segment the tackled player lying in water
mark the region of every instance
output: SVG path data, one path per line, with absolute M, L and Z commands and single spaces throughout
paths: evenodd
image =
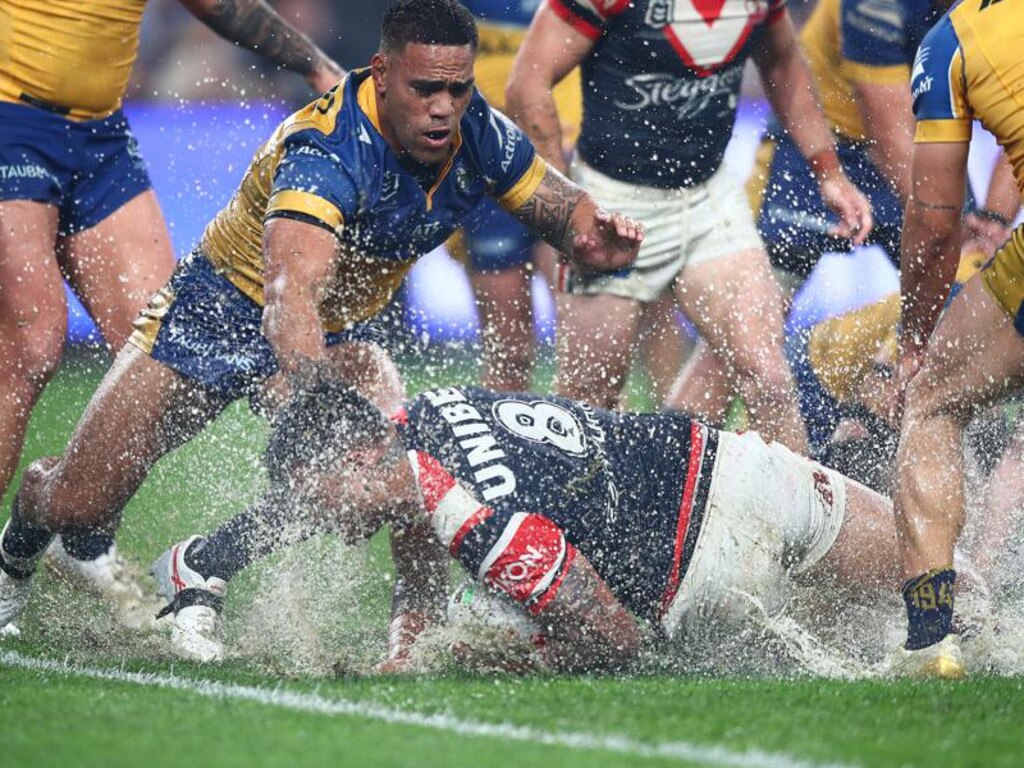
M 397 579 L 386 671 L 411 670 L 412 650 L 424 630 L 442 620 L 447 588 L 446 550 L 475 577 L 543 625 L 547 640 L 540 652 L 546 667 L 559 672 L 619 668 L 632 664 L 647 637 L 682 638 L 713 623 L 728 628 L 759 606 L 770 613 L 782 607 L 792 583 L 807 580 L 835 592 L 837 601 L 876 590 L 890 593 L 896 583 L 895 534 L 889 502 L 870 490 L 755 434 L 722 433 L 677 414 L 613 413 L 557 397 L 500 394 L 474 388 L 452 387 L 422 393 L 389 420 L 355 390 L 327 380 L 295 396 L 277 412 L 267 453 L 272 488 L 262 501 L 205 538 L 192 537 L 167 550 L 153 570 L 175 616 L 174 645 L 191 659 L 216 660 L 224 655 L 217 620 L 227 582 L 250 562 L 284 543 L 319 532 L 332 532 L 351 542 L 367 539 L 388 523 L 403 533 L 392 540 Z M 283 532 L 272 541 L 263 535 L 267 530 Z M 306 524 L 295 534 L 297 517 Z

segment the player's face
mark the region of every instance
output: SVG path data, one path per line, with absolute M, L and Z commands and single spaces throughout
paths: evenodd
M 373 76 L 377 91 L 380 122 L 386 139 L 397 149 L 407 153 L 420 162 L 432 165 L 444 162 L 448 157 L 460 122 L 469 104 L 473 91 L 473 70 L 475 51 L 471 46 L 447 46 L 410 43 L 400 52 L 374 55 L 372 62 Z

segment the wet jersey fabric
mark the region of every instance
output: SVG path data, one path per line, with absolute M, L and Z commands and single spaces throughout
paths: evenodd
M 201 246 L 208 259 L 240 290 L 259 305 L 264 304 L 262 236 L 265 219 L 276 216 L 296 217 L 322 226 L 336 233 L 341 245 L 336 278 L 320 311 L 326 331 L 337 331 L 376 315 L 387 304 L 418 257 L 441 245 L 486 196 L 492 196 L 510 211 L 519 207 L 535 192 L 547 168 L 523 133 L 476 92 L 459 126 L 451 156 L 427 189 L 402 164 L 381 133 L 372 79 L 368 68 L 350 73 L 345 80 L 318 100 L 286 119 L 259 150 L 233 199 L 206 228 Z
M 922 42 L 913 66 L 911 87 L 917 125 L 915 139 L 917 143 L 940 142 L 968 142 L 971 137 L 973 120 L 979 120 L 996 138 L 1010 160 L 1019 189 L 1024 190 L 1024 66 L 1020 53 L 1020 34 L 1024 26 L 1024 8 L 1019 2 L 1004 0 L 979 0 L 971 3 L 959 2 L 943 16 Z
M 763 28 L 785 16 L 784 0 L 724 0 L 717 2 L 686 0 L 547 0 L 552 10 L 595 44 L 582 63 L 584 116 L 578 149 L 582 159 L 590 166 L 611 178 L 659 188 L 689 187 L 704 182 L 718 170 L 732 133 L 744 65 Z
M 909 83 L 911 66 L 920 41 L 941 14 L 933 8 L 933 0 L 821 0 L 803 28 L 800 38 L 815 77 L 826 116 L 838 132 L 847 139 L 861 141 L 867 138 L 857 104 L 854 88 L 856 83 L 901 84 Z
M 476 577 L 511 592 L 543 558 L 544 541 L 565 539 L 554 551 L 550 568 L 557 568 L 559 551 L 578 551 L 588 559 L 619 600 L 639 617 L 655 621 L 674 597 L 696 543 L 709 491 L 718 433 L 677 414 L 615 414 L 561 398 L 521 394 L 502 394 L 471 388 L 448 388 L 423 393 L 408 403 L 398 422 L 403 441 L 414 457 L 428 510 L 441 515 L 445 496 L 465 489 L 474 500 L 451 522 L 435 526 L 436 531 L 450 524 L 452 532 L 441 540 Z M 558 574 L 541 566 L 533 588 L 538 599 L 550 599 L 543 577 L 555 584 Z M 499 573 L 492 566 L 503 557 L 509 562 Z
M 96 120 L 108 117 L 120 108 L 138 50 L 139 32 L 146 0 L 0 0 L 0 101 L 27 103 L 76 120 Z

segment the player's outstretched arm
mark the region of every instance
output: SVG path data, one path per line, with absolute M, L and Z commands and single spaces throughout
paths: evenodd
M 518 51 L 506 88 L 506 106 L 510 117 L 522 128 L 543 158 L 554 167 L 563 172 L 567 167 L 562 145 L 562 130 L 553 93 L 554 87 L 581 63 L 595 42 L 556 14 L 548 4 L 544 2 L 538 10 Z
M 449 556 L 438 541 L 421 508 L 415 521 L 392 526 L 391 549 L 395 572 L 395 580 L 392 599 L 391 619 L 389 624 L 387 658 L 375 668 L 377 672 L 390 674 L 416 671 L 414 648 L 421 635 L 428 629 L 441 623 L 444 617 L 448 587 Z
M 635 661 L 643 640 L 641 630 L 633 616 L 621 605 L 587 559 L 577 552 L 556 595 L 537 618 L 548 629 L 547 638 L 540 654 L 548 666 L 556 672 L 573 673 L 598 670 L 611 671 L 624 668 Z
M 334 234 L 323 227 L 290 218 L 278 217 L 267 221 L 264 229 L 265 303 L 262 325 L 263 332 L 272 347 L 284 378 L 300 376 L 313 365 L 326 362 L 327 356 L 319 310 L 328 286 L 334 274 L 339 242 Z
M 603 210 L 590 195 L 553 168 L 548 167 L 540 184 L 531 196 L 513 213 L 535 234 L 566 255 L 583 269 L 595 271 L 613 271 L 627 268 L 633 264 L 644 236 L 644 225 L 624 215 Z
M 911 195 L 905 211 L 901 245 L 901 275 L 902 319 L 900 335 L 900 381 L 904 386 L 920 367 L 923 353 L 954 279 L 959 259 L 961 236 L 960 222 L 966 178 L 966 169 L 969 144 L 965 142 L 915 143 L 913 159 Z
M 838 237 L 849 238 L 856 246 L 863 243 L 874 226 L 870 203 L 848 179 L 840 166 L 834 143 L 818 100 L 809 66 L 803 54 L 787 10 L 782 17 L 768 26 L 753 54 L 766 93 L 775 113 L 810 165 L 818 182 L 824 202 L 840 217 L 840 223 L 831 233 Z
M 342 68 L 322 51 L 308 38 L 287 22 L 263 0 L 179 0 L 192 14 L 223 38 L 256 52 L 282 67 L 303 75 L 315 92 L 322 93 L 334 86 L 344 75 Z

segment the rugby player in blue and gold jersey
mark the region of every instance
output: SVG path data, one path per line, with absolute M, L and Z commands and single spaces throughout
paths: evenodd
M 899 448 L 895 505 L 905 581 L 903 591 L 908 617 L 908 638 L 894 659 L 896 669 L 910 675 L 962 677 L 964 665 L 957 635 L 953 632 L 955 573 L 952 552 L 964 524 L 966 504 L 961 440 L 965 424 L 979 408 L 1018 388 L 1024 374 L 1024 230 L 1018 226 L 988 264 L 966 284 L 939 320 L 946 293 L 954 277 L 961 234 L 961 210 L 973 120 L 978 120 L 993 133 L 1009 158 L 1019 190 L 1024 191 L 1024 80 L 1018 39 L 1024 15 L 1019 3 L 984 0 L 957 3 L 924 38 L 916 57 L 911 85 L 917 123 L 912 170 L 912 185 L 903 227 L 901 263 L 902 321 L 898 381 L 906 387 Z
M 0 0 L 0 403 L 0 497 L 16 469 L 31 409 L 61 359 L 66 329 L 67 308 L 62 277 L 66 278 L 97 324 L 109 350 L 119 350 L 130 335 L 132 321 L 147 300 L 170 276 L 174 263 L 169 234 L 135 140 L 121 107 L 139 44 L 139 32 L 146 0 Z M 340 68 L 261 0 L 180 0 L 185 7 L 223 38 L 258 52 L 276 64 L 302 74 L 319 94 L 331 87 L 343 76 Z M 55 562 L 108 595 L 134 600 L 132 585 L 121 580 L 116 551 L 110 537 L 67 537 L 55 549 Z
M 547 166 L 515 125 L 488 105 L 472 86 L 477 33 L 472 17 L 456 0 L 399 0 L 384 15 L 380 48 L 367 69 L 351 73 L 342 83 L 285 121 L 257 153 L 235 197 L 207 228 L 199 248 L 185 259 L 142 314 L 131 337 L 89 405 L 62 458 L 40 460 L 26 472 L 0 545 L 0 626 L 10 620 L 12 606 L 25 597 L 37 559 L 55 532 L 115 527 L 121 511 L 157 459 L 194 436 L 232 400 L 259 393 L 261 402 L 271 410 L 278 398 L 326 377 L 341 377 L 369 395 L 380 408 L 393 409 L 403 396 L 392 360 L 373 342 L 372 318 L 384 307 L 418 257 L 443 243 L 463 218 L 489 194 L 583 269 L 616 270 L 631 266 L 643 236 L 642 226 L 623 216 L 602 211 L 587 194 Z

